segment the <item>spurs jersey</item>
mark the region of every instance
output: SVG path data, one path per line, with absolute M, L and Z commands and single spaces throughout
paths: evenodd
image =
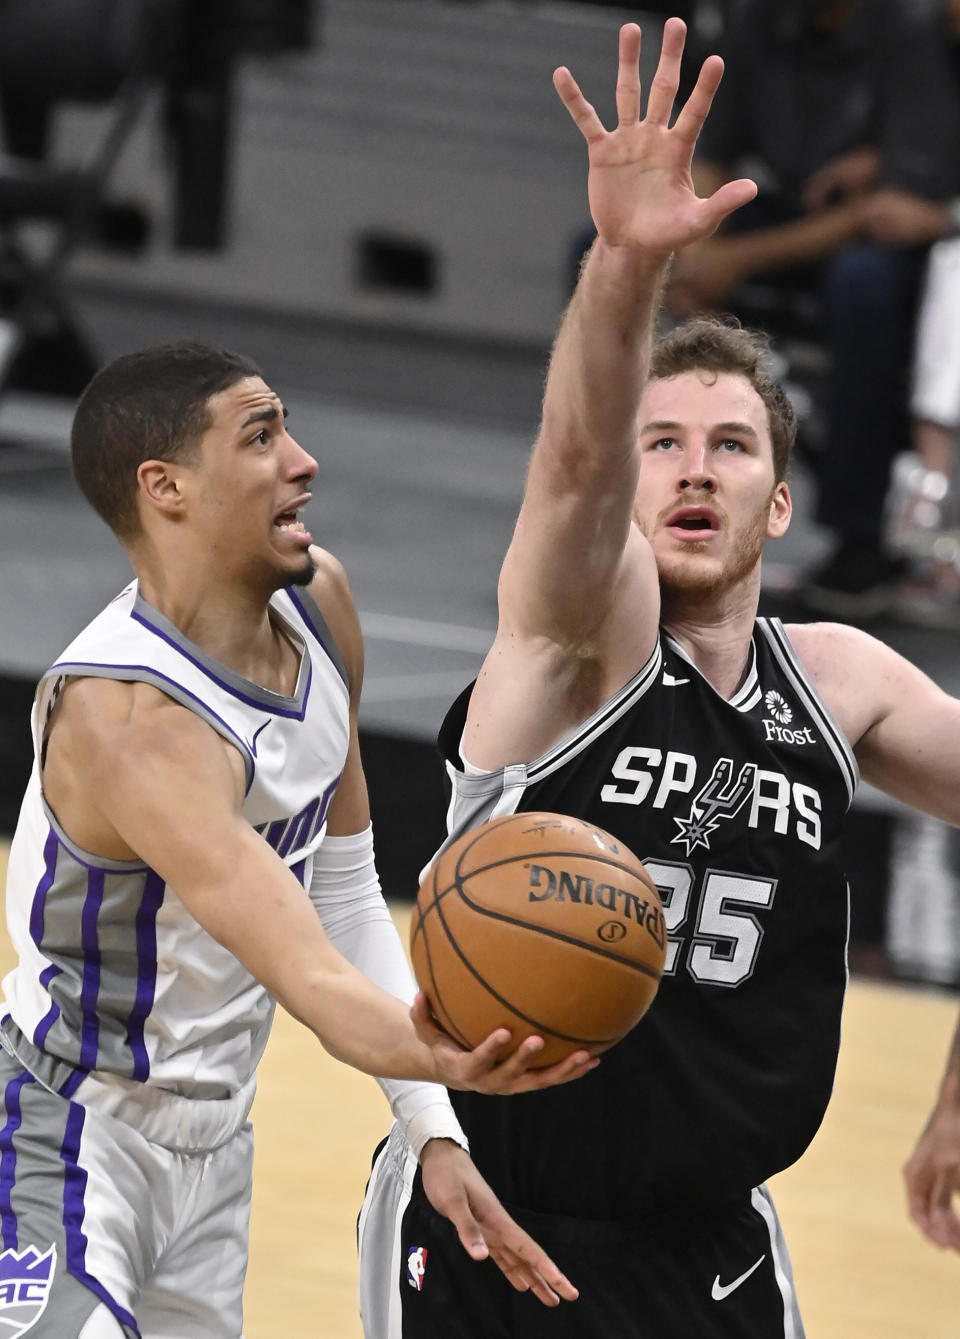
M 832 1089 L 846 976 L 848 889 L 838 858 L 842 823 L 859 777 L 852 751 L 801 667 L 779 621 L 758 619 L 748 675 L 733 699 L 722 699 L 668 634 L 636 677 L 570 736 L 538 760 L 492 773 L 464 775 L 458 755 L 469 691 L 453 707 L 440 735 L 453 787 L 448 824 L 452 835 L 495 815 L 530 809 L 575 814 L 617 835 L 644 862 L 661 892 L 669 936 L 665 975 L 650 1012 L 631 1033 L 604 1055 L 598 1068 L 574 1084 L 505 1099 L 462 1093 L 450 1094 L 478 1167 L 508 1206 L 599 1219 L 640 1217 L 744 1194 L 798 1158 L 819 1126 Z M 578 890 L 559 888 L 555 896 L 576 896 Z
M 134 581 L 79 635 L 41 680 L 33 713 L 35 761 L 10 852 L 6 919 L 19 962 L 3 983 L 6 1004 L 0 1040 L 46 1087 L 80 1102 L 94 1102 L 144 1128 L 152 1139 L 190 1142 L 190 1120 L 174 1109 L 202 1110 L 203 1141 L 225 1137 L 245 1119 L 253 1093 L 253 1076 L 267 1039 L 274 1007 L 271 997 L 234 956 L 205 932 L 158 873 L 142 863 L 107 860 L 78 848 L 45 801 L 39 773 L 45 725 L 58 691 L 70 677 L 93 676 L 150 683 L 199 716 L 238 750 L 247 770 L 243 815 L 305 884 L 309 884 L 313 853 L 323 839 L 328 808 L 345 762 L 349 733 L 346 672 L 320 612 L 306 591 L 292 589 L 277 593 L 270 604 L 274 617 L 301 653 L 296 691 L 289 697 L 260 687 L 213 660 L 141 597 Z

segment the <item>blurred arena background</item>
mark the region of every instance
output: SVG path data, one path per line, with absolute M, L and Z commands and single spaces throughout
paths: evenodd
M 129 579 L 124 553 L 78 495 L 70 474 L 66 442 L 73 399 L 94 366 L 119 352 L 167 338 L 196 337 L 231 345 L 255 357 L 290 409 L 291 430 L 321 463 L 307 522 L 318 541 L 346 562 L 368 642 L 362 734 L 383 883 L 399 921 L 443 829 L 444 791 L 432 740 L 446 706 L 475 673 L 495 628 L 495 579 L 518 505 L 551 337 L 568 296 L 576 243 L 586 224 L 583 149 L 550 85 L 553 67 L 568 63 L 609 125 L 610 70 L 620 23 L 637 18 L 654 53 L 660 13 L 559 0 L 245 0 L 228 4 L 184 8 L 194 45 L 151 76 L 94 203 L 97 222 L 48 263 L 63 238 L 63 216 L 21 221 L 4 208 L 5 159 L 0 166 L 0 836 L 11 834 L 30 761 L 28 714 L 35 679 L 66 642 Z M 960 1267 L 923 1244 L 906 1222 L 898 1175 L 928 1107 L 947 1047 L 960 985 L 960 898 L 956 833 L 903 812 L 865 787 L 854 810 L 848 854 L 853 896 L 851 991 L 837 1096 L 813 1150 L 777 1187 L 811 1339 L 946 1339 L 956 1333 Z M 355 1339 L 353 1226 L 373 1145 L 387 1127 L 387 1109 L 373 1083 L 332 1063 L 285 1017 L 268 1050 L 255 1112 L 259 1141 L 246 1339 Z M 811 519 L 809 469 L 802 454 L 794 469 L 795 524 L 765 563 L 764 611 L 792 618 L 804 570 L 822 554 L 826 540 Z M 109 129 L 118 99 L 53 103 L 36 170 L 85 159 Z M 956 632 L 883 621 L 870 627 L 952 691 L 960 691 Z M 815 415 L 818 363 L 782 349 L 801 413 Z M 30 99 L 4 108 L 8 125 L 28 129 Z M 37 274 L 46 276 L 29 311 L 20 302 Z

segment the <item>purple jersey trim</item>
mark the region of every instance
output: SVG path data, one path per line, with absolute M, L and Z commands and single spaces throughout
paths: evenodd
M 148 665 L 71 661 L 55 663 L 45 677 L 49 677 L 55 672 L 62 675 L 69 675 L 79 671 L 102 671 L 104 677 L 117 679 L 124 682 L 123 675 L 118 675 L 115 671 L 123 671 L 131 679 L 151 683 L 170 685 L 172 690 L 169 695 L 183 704 L 197 703 L 197 715 L 217 722 L 222 734 L 237 746 L 243 756 L 247 773 L 247 794 L 252 784 L 255 767 L 255 760 L 246 741 L 202 699 L 175 680 Z
M 0 1222 L 4 1249 L 18 1249 L 18 1228 L 16 1215 L 12 1206 L 12 1193 L 16 1179 L 16 1151 L 12 1138 L 20 1126 L 22 1118 L 20 1099 L 22 1089 L 26 1084 L 36 1081 L 28 1071 L 24 1070 L 21 1074 L 7 1084 L 4 1093 L 4 1104 L 8 1119 L 0 1133 Z
M 305 597 L 293 588 L 286 588 L 285 592 L 306 626 L 313 635 L 345 683 L 349 688 L 349 678 L 346 668 L 320 610 L 311 597 Z
M 57 1091 L 64 1098 L 71 1098 L 85 1078 L 87 1077 L 89 1071 L 85 1069 L 75 1068 L 67 1079 L 60 1087 Z
M 83 1231 L 85 1212 L 84 1200 L 88 1177 L 86 1171 L 79 1163 L 81 1139 L 86 1110 L 80 1105 L 71 1101 L 60 1155 L 64 1166 L 63 1216 L 66 1244 L 67 1268 L 69 1273 L 88 1288 L 104 1303 L 119 1322 L 140 1336 L 135 1317 L 119 1305 L 102 1284 L 86 1271 L 86 1254 L 87 1239 Z
M 33 1043 L 39 1049 L 43 1049 L 46 1038 L 52 1026 L 60 1017 L 60 1009 L 57 1003 L 52 1000 L 50 1008 L 36 1027 L 33 1038 Z M 49 964 L 40 975 L 39 983 L 48 994 L 50 982 L 61 972 L 61 968 L 54 964 Z
M 136 999 L 128 1023 L 128 1036 L 133 1058 L 133 1079 L 145 1082 L 149 1075 L 150 1066 L 144 1038 L 145 1021 L 153 1007 L 157 974 L 157 947 L 156 920 L 164 898 L 166 885 L 159 875 L 151 871 L 147 877 L 136 919 L 136 933 L 138 968 Z
M 102 902 L 104 889 L 104 872 L 91 869 L 88 878 L 87 893 L 81 914 L 81 940 L 84 962 L 80 1001 L 82 1014 L 81 1035 L 80 1066 L 92 1070 L 96 1065 L 99 1042 L 99 1020 L 97 1014 L 97 1001 L 99 992 L 101 968 L 97 920 Z
M 277 715 L 299 720 L 304 719 L 312 678 L 312 669 L 308 656 L 307 681 L 304 691 L 302 703 L 297 705 L 294 699 L 270 692 L 264 689 L 259 692 L 246 692 L 237 685 L 219 675 L 201 658 L 192 654 L 175 638 L 153 623 L 137 610 L 132 610 L 130 616 L 173 648 L 221 688 L 235 698 L 247 705 L 265 709 Z M 251 683 L 251 689 L 256 690 L 257 685 Z M 293 702 L 290 707 L 281 704 Z
M 30 935 L 35 945 L 39 948 L 43 939 L 45 899 L 55 877 L 58 843 L 57 835 L 51 827 L 46 838 L 43 850 L 45 869 L 35 891 L 30 913 Z
M 45 815 L 58 842 L 76 863 L 88 870 L 103 870 L 107 872 L 134 873 L 149 869 L 143 861 L 121 861 L 103 857 L 97 857 L 77 846 L 61 827 L 47 804 L 45 797 L 41 797 Z

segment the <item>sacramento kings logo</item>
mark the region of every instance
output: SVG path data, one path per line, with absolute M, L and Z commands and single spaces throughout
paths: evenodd
M 9 1249 L 0 1254 L 0 1333 L 7 1339 L 16 1339 L 34 1325 L 46 1307 L 56 1265 L 56 1248 L 52 1244 L 42 1256 L 33 1245 L 22 1251 Z
M 787 725 L 791 722 L 793 715 L 792 709 L 780 693 L 775 690 L 769 690 L 764 697 L 764 705 L 771 716 L 782 725 Z

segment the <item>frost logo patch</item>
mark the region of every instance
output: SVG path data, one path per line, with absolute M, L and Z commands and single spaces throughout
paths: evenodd
M 7 1339 L 14 1339 L 30 1330 L 42 1314 L 47 1304 L 56 1265 L 56 1247 L 52 1244 L 43 1255 L 32 1245 L 19 1252 L 11 1248 L 0 1254 L 0 1333 Z
M 425 1271 L 425 1266 L 428 1253 L 428 1248 L 417 1246 L 411 1246 L 408 1251 L 407 1272 L 407 1283 L 418 1291 L 422 1290 Z
M 783 725 L 789 725 L 793 717 L 792 709 L 781 694 L 775 690 L 770 690 L 765 694 L 764 701 L 766 709 L 777 722 Z

